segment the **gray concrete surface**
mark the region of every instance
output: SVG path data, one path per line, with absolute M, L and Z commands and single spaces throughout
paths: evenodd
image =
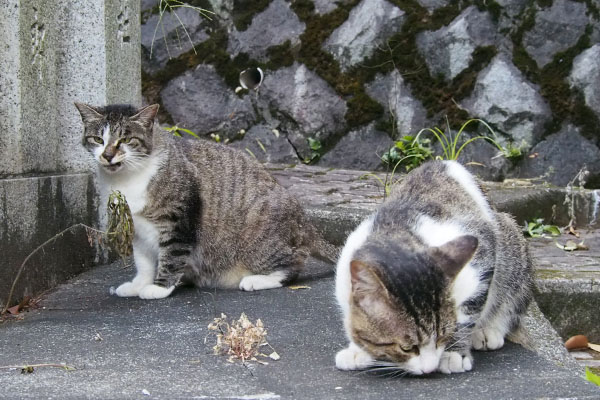
M 64 363 L 77 369 L 73 371 L 47 367 L 36 368 L 32 374 L 21 374 L 19 369 L 0 369 L 0 398 L 15 399 L 83 399 L 335 399 L 600 399 L 600 389 L 584 380 L 582 370 L 565 369 L 518 345 L 509 343 L 499 351 L 486 353 L 476 352 L 474 371 L 449 376 L 436 374 L 423 378 L 414 377 L 390 378 L 362 372 L 343 372 L 335 369 L 334 354 L 346 344 L 333 294 L 334 284 L 330 266 L 312 261 L 299 283 L 311 289 L 294 290 L 283 288 L 258 292 L 215 291 L 192 288 L 179 289 L 169 298 L 156 301 L 120 298 L 109 295 L 108 288 L 129 278 L 134 272 L 117 265 L 98 267 L 75 278 L 43 298 L 40 309 L 26 313 L 22 321 L 9 321 L 0 326 L 0 366 L 42 363 Z M 278 361 L 270 361 L 268 365 L 229 363 L 226 357 L 211 353 L 215 340 L 206 327 L 220 312 L 237 319 L 243 311 L 252 319 L 261 318 L 268 331 L 267 340 L 282 358 Z

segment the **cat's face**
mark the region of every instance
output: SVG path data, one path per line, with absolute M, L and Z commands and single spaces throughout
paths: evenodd
M 142 161 L 149 156 L 152 151 L 153 125 L 154 119 L 158 110 L 158 105 L 153 105 L 137 110 L 130 106 L 109 106 L 101 108 L 93 107 L 79 103 L 75 103 L 81 115 L 84 125 L 84 131 L 83 144 L 99 164 L 104 172 L 112 174 L 127 170 L 134 170 L 143 165 Z
M 436 248 L 415 254 L 412 249 L 409 253 L 398 247 L 382 260 L 381 257 L 367 257 L 365 261 L 356 258 L 351 264 L 351 276 L 352 286 L 350 308 L 350 334 L 354 342 L 371 355 L 377 361 L 374 366 L 396 367 L 412 374 L 419 375 L 434 372 L 438 367 L 444 350 L 452 346 L 456 329 L 456 312 L 454 302 L 450 295 L 452 279 L 471 257 L 477 245 L 476 239 L 467 246 L 466 253 L 457 260 L 449 260 L 448 254 Z

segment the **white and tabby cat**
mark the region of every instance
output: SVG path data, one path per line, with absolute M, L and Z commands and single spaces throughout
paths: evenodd
M 116 290 L 117 296 L 138 296 L 145 299 L 166 298 L 181 282 L 192 282 L 199 286 L 230 288 L 235 287 L 248 291 L 279 287 L 295 278 L 303 267 L 309 253 L 327 259 L 335 256 L 335 248 L 324 241 L 307 220 L 297 200 L 281 187 L 259 163 L 237 150 L 208 141 L 177 138 L 153 125 L 159 105 L 152 105 L 139 110 L 129 105 L 113 105 L 98 107 L 75 103 L 85 124 L 83 144 L 98 162 L 98 176 L 104 200 L 111 190 L 119 190 L 124 194 L 132 212 L 135 229 L 133 248 L 137 274 L 132 281 L 121 284 Z
M 450 161 L 437 161 L 427 163 L 408 174 L 374 215 L 362 222 L 348 238 L 337 265 L 336 296 L 343 313 L 344 326 L 350 345 L 336 355 L 336 366 L 343 370 L 374 368 L 403 371 L 417 375 L 434 372 L 455 373 L 471 370 L 473 363 L 471 350 L 495 350 L 503 346 L 506 335 L 516 330 L 532 296 L 532 263 L 522 233 L 510 216 L 493 210 L 473 177 L 460 164 Z

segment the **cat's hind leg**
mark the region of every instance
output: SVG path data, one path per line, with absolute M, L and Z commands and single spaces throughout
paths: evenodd
M 283 270 L 278 270 L 266 275 L 249 275 L 242 278 L 239 284 L 239 289 L 245 291 L 252 291 L 270 289 L 275 288 L 282 287 L 284 283 L 290 280 L 290 272 Z

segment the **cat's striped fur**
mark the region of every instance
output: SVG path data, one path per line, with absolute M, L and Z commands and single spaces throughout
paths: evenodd
M 413 374 L 429 373 L 437 370 L 446 373 L 464 372 L 472 369 L 471 349 L 494 350 L 503 346 L 505 336 L 519 328 L 521 318 L 532 297 L 533 280 L 532 264 L 525 240 L 511 216 L 493 210 L 473 177 L 457 162 L 438 161 L 427 163 L 407 175 L 373 216 L 363 222 L 349 237 L 338 262 L 336 280 L 336 295 L 344 316 L 344 325 L 350 344 L 336 356 L 336 366 L 342 370 L 380 367 L 393 371 L 403 370 Z
M 179 139 L 153 125 L 158 105 L 138 110 L 128 105 L 113 105 L 100 108 L 76 103 L 85 125 L 84 144 L 98 161 L 98 177 L 105 192 L 116 189 L 124 193 L 132 211 L 136 232 L 134 242 L 134 257 L 138 273 L 134 279 L 118 287 L 115 293 L 120 296 L 139 296 L 143 298 L 159 298 L 168 296 L 181 282 L 191 282 L 199 286 L 256 290 L 278 287 L 294 279 L 303 267 L 309 253 L 330 260 L 335 256 L 335 248 L 323 240 L 307 220 L 299 203 L 256 161 L 236 149 L 207 141 Z

